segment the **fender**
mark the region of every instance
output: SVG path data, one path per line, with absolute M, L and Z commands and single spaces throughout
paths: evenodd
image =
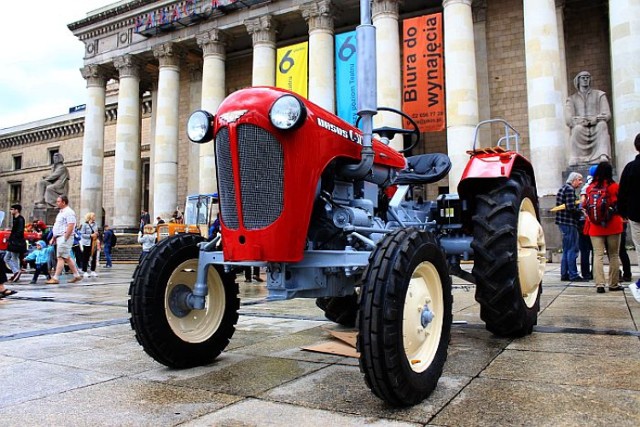
M 472 183 L 478 179 L 482 179 L 509 178 L 514 170 L 519 170 L 523 171 L 529 175 L 534 186 L 536 185 L 534 173 L 532 165 L 525 157 L 514 151 L 507 151 L 499 153 L 481 153 L 472 155 L 464 170 L 461 180 L 458 186 L 458 192 L 461 197 L 466 199 L 473 194 L 473 187 Z

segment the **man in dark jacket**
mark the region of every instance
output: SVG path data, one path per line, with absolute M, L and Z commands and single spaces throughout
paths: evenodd
M 21 214 L 21 204 L 13 204 L 10 208 L 10 212 L 13 217 L 12 229 L 8 241 L 8 245 L 4 260 L 11 270 L 13 274 L 9 280 L 11 282 L 17 282 L 21 274 L 21 257 L 26 251 L 26 243 L 24 235 L 25 225 L 25 221 Z
M 618 196 L 618 210 L 621 216 L 628 219 L 633 242 L 635 246 L 639 264 L 640 266 L 640 198 L 637 191 L 640 187 L 640 154 L 638 154 L 635 159 L 627 164 L 622 173 L 620 180 Z M 632 283 L 629 287 L 633 294 L 635 299 L 640 303 L 640 278 L 636 283 Z M 640 133 L 635 138 L 634 144 L 636 150 L 640 153 Z

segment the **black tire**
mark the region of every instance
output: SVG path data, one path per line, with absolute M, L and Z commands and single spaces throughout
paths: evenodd
M 130 299 L 128 308 L 131 315 L 130 322 L 136 338 L 146 352 L 157 361 L 171 368 L 187 368 L 209 364 L 225 349 L 235 330 L 239 307 L 238 288 L 234 275 L 227 273 L 219 266 L 209 266 L 207 279 L 208 293 L 204 310 L 181 310 L 175 303 L 175 296 L 193 289 L 196 279 L 199 252 L 198 243 L 205 240 L 199 235 L 181 234 L 166 238 L 154 246 L 136 269 L 129 290 Z
M 447 350 L 451 332 L 452 312 L 451 280 L 445 255 L 430 232 L 410 228 L 397 230 L 383 237 L 372 254 L 363 278 L 358 319 L 359 333 L 357 347 L 360 353 L 360 369 L 364 374 L 366 383 L 375 395 L 394 406 L 405 406 L 417 404 L 426 398 L 434 390 L 441 375 L 447 356 Z M 434 316 L 431 321 L 426 317 L 429 313 Z
M 316 299 L 316 305 L 323 310 L 327 319 L 344 326 L 349 327 L 355 327 L 358 310 L 358 298 L 356 293 L 351 295 L 342 297 L 325 297 Z
M 476 210 L 472 219 L 474 227 L 472 247 L 474 251 L 474 261 L 473 274 L 476 280 L 476 299 L 480 305 L 480 315 L 488 330 L 497 335 L 514 337 L 523 336 L 531 333 L 536 322 L 540 306 L 540 296 L 542 289 L 542 278 L 546 261 L 544 235 L 540 223 L 536 191 L 528 175 L 520 171 L 514 171 L 509 179 L 500 182 L 476 196 Z

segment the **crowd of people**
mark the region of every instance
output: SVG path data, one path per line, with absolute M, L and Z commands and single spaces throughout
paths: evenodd
M 613 176 L 613 166 L 607 161 L 603 161 L 591 167 L 585 184 L 581 174 L 574 172 L 569 174 L 564 185 L 559 190 L 556 197 L 556 222 L 562 234 L 561 280 L 576 282 L 594 282 L 597 293 L 605 293 L 607 287 L 609 291 L 619 291 L 624 289 L 620 282 L 630 282 L 629 287 L 635 299 L 640 303 L 640 279 L 633 283 L 630 260 L 625 247 L 627 226 L 629 227 L 640 265 L 640 204 L 637 192 L 640 187 L 640 154 L 635 159 L 626 165 L 620 177 L 620 183 L 616 182 Z M 640 153 L 640 134 L 634 140 L 635 149 Z M 578 254 L 580 254 L 580 275 L 577 269 Z M 607 274 L 605 274 L 605 256 L 609 265 Z M 577 188 L 581 188 L 579 195 L 575 195 Z

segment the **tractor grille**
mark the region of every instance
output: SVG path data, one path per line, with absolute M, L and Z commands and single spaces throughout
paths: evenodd
M 246 229 L 260 229 L 268 226 L 280 216 L 284 202 L 283 191 L 283 179 L 284 161 L 282 148 L 279 142 L 273 135 L 254 125 L 242 124 L 237 127 L 240 170 L 243 218 L 243 223 Z
M 217 132 L 216 139 L 216 154 L 217 160 L 220 204 L 223 222 L 230 229 L 238 229 L 239 225 L 235 199 L 235 191 L 232 166 L 230 145 L 229 132 L 228 128 L 224 127 Z
M 246 229 L 260 229 L 268 226 L 280 216 L 284 204 L 283 189 L 283 175 L 284 159 L 281 145 L 277 139 L 264 130 L 254 125 L 243 124 L 238 126 L 237 131 L 241 189 L 242 198 L 243 224 Z M 237 229 L 239 225 L 234 184 L 229 135 L 228 128 L 221 128 L 216 137 L 216 150 L 222 217 L 227 227 L 231 229 Z

